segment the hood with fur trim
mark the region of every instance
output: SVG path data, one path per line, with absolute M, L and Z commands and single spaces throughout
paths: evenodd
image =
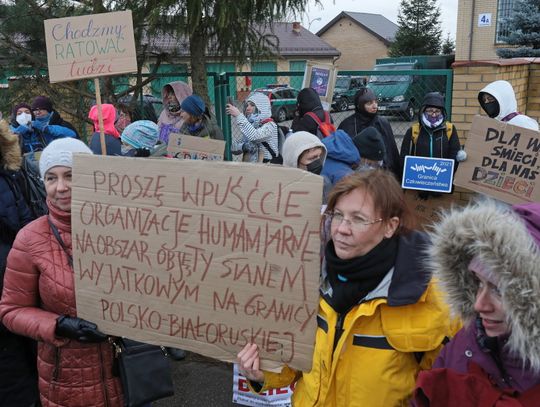
M 478 284 L 468 266 L 473 257 L 478 256 L 479 260 L 488 267 L 499 281 L 498 287 L 511 331 L 507 344 L 512 352 L 528 363 L 536 372 L 540 370 L 540 250 L 535 241 L 528 231 L 522 218 L 508 206 L 490 199 L 470 204 L 464 208 L 453 209 L 443 214 L 440 222 L 433 226 L 431 233 L 432 244 L 428 250 L 429 264 L 435 275 L 439 277 L 453 312 L 460 316 L 467 323 L 471 323 L 475 318 L 474 304 L 478 288 Z
M 18 137 L 9 130 L 8 123 L 3 119 L 0 123 L 0 166 L 5 169 L 14 171 L 19 170 L 22 162 L 21 151 Z

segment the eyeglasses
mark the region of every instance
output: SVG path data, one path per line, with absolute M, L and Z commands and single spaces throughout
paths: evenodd
M 442 113 L 442 109 L 428 108 L 424 110 L 427 114 L 433 115 L 437 115 Z
M 342 213 L 338 212 L 327 213 L 327 216 L 330 220 L 332 227 L 338 227 L 345 221 L 348 226 L 352 229 L 356 231 L 363 231 L 368 230 L 369 226 L 383 221 L 383 219 L 381 218 L 374 220 L 367 220 L 359 216 L 355 216 L 351 219 L 347 219 Z

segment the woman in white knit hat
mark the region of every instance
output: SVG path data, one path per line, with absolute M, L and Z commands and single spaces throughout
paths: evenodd
M 4 325 L 10 330 L 38 341 L 38 364 L 40 398 L 43 406 L 123 406 L 122 389 L 119 379 L 112 374 L 113 352 L 106 335 L 99 331 L 94 323 L 78 318 L 75 299 L 71 230 L 71 192 L 73 153 L 93 154 L 82 141 L 72 138 L 63 138 L 52 141 L 43 151 L 39 161 L 40 172 L 45 184 L 49 214 L 41 217 L 24 227 L 18 234 L 8 257 L 2 297 L 0 304 L 0 317 Z

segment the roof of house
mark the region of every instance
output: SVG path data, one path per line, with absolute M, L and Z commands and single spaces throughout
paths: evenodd
M 308 57 L 312 56 L 323 57 L 336 57 L 340 55 L 340 51 L 328 44 L 322 39 L 301 26 L 299 32 L 293 31 L 293 23 L 283 23 L 279 22 L 268 26 L 262 27 L 261 32 L 268 34 L 274 34 L 279 40 L 277 55 L 290 57 L 297 56 Z M 151 52 L 158 53 L 166 52 L 169 53 L 175 53 L 180 56 L 189 56 L 189 40 L 184 36 L 173 35 L 166 33 L 162 33 L 149 38 L 145 36 L 141 42 L 150 44 L 151 48 Z M 215 55 L 215 47 L 209 46 L 207 50 L 207 55 Z
M 388 45 L 394 40 L 398 27 L 397 25 L 382 15 L 380 14 L 365 13 L 359 12 L 349 12 L 343 11 L 316 33 L 317 36 L 320 36 L 329 29 L 336 23 L 343 18 L 348 18 L 361 27 Z

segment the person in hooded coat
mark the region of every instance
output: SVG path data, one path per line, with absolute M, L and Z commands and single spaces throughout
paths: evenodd
M 382 136 L 386 152 L 384 160 L 384 167 L 390 170 L 396 177 L 401 182 L 402 167 L 398 150 L 393 131 L 387 119 L 378 115 L 377 112 L 378 107 L 376 95 L 370 88 L 362 87 L 356 93 L 354 99 L 355 109 L 355 113 L 342 121 L 338 128 L 344 130 L 350 137 L 354 137 L 367 127 L 375 127 Z
M 163 144 L 168 144 L 170 132 L 180 134 L 180 130 L 184 122 L 181 116 L 181 104 L 188 96 L 192 95 L 192 90 L 186 82 L 178 81 L 171 82 L 163 86 L 162 93 L 163 109 L 158 119 L 159 135 L 159 139 Z
M 539 125 L 538 121 L 517 111 L 517 100 L 512 86 L 509 82 L 502 80 L 498 80 L 489 84 L 480 91 L 478 95 L 478 99 L 481 107 L 486 113 L 490 117 L 503 122 L 537 131 L 539 130 Z
M 200 96 L 194 94 L 187 97 L 181 104 L 181 118 L 183 119 L 184 123 L 180 130 L 181 134 L 186 134 L 197 137 L 209 138 L 219 140 L 224 140 L 223 133 L 203 100 Z
M 435 362 L 431 371 L 421 372 L 418 378 L 413 405 L 421 407 L 434 406 L 442 407 L 459 406 L 539 406 L 540 400 L 540 203 L 526 203 L 511 207 L 491 199 L 469 203 L 467 207 L 447 211 L 433 228 L 431 234 L 432 245 L 428 250 L 428 263 L 438 278 L 453 312 L 464 321 L 464 326 L 444 348 Z M 524 404 L 517 404 L 515 398 L 519 399 Z
M 328 178 L 322 173 L 327 156 L 327 151 L 325 146 L 317 136 L 305 131 L 300 131 L 291 134 L 287 137 L 283 145 L 283 166 L 288 167 L 299 168 L 317 175 L 323 176 L 323 186 L 322 203 L 326 204 L 329 191 L 331 190 L 332 184 Z
M 5 121 L 0 121 L 0 295 L 2 294 L 5 269 L 8 255 L 17 234 L 24 226 L 33 220 L 32 214 L 25 202 L 17 181 L 18 173 L 22 160 L 17 136 L 11 133 Z M 10 331 L 0 321 L 0 405 L 4 407 L 30 407 L 39 399 L 35 342 L 27 338 L 15 334 Z
M 253 92 L 246 100 L 244 114 L 235 106 L 231 104 L 226 104 L 226 113 L 234 117 L 241 133 L 239 137 L 233 137 L 232 150 L 232 154 L 239 154 L 246 153 L 248 157 L 246 161 L 253 162 L 258 162 L 262 156 L 262 162 L 270 162 L 273 156 L 279 156 L 278 131 L 277 125 L 271 118 L 271 106 L 269 98 L 265 94 L 258 92 Z
M 325 113 L 319 96 L 313 88 L 304 88 L 299 93 L 297 97 L 297 108 L 291 126 L 292 132 L 306 131 L 317 136 L 318 124 L 312 117 L 305 114 L 312 111 L 323 122 L 325 118 Z
M 114 156 L 121 155 L 121 147 L 120 134 L 115 125 L 117 117 L 117 111 L 113 104 L 101 104 L 106 150 L 106 154 Z M 91 107 L 88 116 L 93 122 L 94 130 L 90 143 L 90 148 L 94 154 L 102 154 L 100 135 L 100 131 L 98 115 L 98 109 L 96 105 Z
M 64 120 L 58 112 L 53 107 L 52 101 L 47 96 L 36 96 L 32 103 L 31 108 L 34 118 L 32 122 L 32 127 L 34 130 L 43 141 L 45 147 L 53 140 L 66 137 L 79 138 L 79 136 L 72 124 Z
M 412 126 L 407 131 L 403 140 L 400 153 L 402 166 L 406 155 L 426 157 L 430 157 L 450 159 L 456 160 L 456 156 L 461 148 L 456 128 L 452 124 L 452 131 L 449 138 L 447 134 L 447 114 L 444 106 L 444 98 L 439 92 L 430 92 L 425 95 L 422 106 L 419 113 L 418 120 L 420 128 L 419 134 L 415 144 L 412 140 Z M 457 169 L 457 165 L 453 168 Z
M 10 130 L 18 136 L 21 150 L 23 154 L 35 151 L 41 151 L 45 146 L 44 140 L 39 135 L 32 127 L 32 121 L 34 118 L 31 111 L 31 106 L 26 103 L 19 103 L 13 107 L 9 125 Z
M 328 178 L 332 186 L 334 185 L 345 176 L 351 174 L 360 161 L 360 156 L 359 152 L 350 136 L 342 130 L 338 130 L 331 135 L 322 139 L 322 142 L 326 148 L 327 152 L 326 160 L 322 171 L 322 175 Z

